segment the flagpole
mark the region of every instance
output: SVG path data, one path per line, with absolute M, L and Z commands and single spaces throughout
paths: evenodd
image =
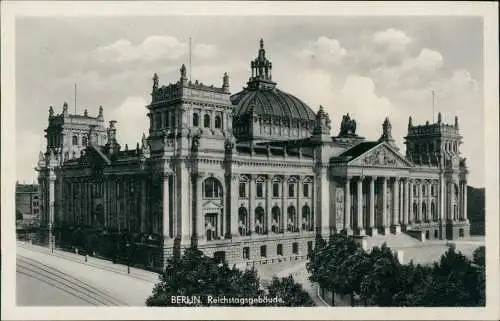
M 432 118 L 434 124 L 435 107 L 434 100 L 435 95 L 435 91 L 434 90 L 430 91 L 432 92 Z
M 77 112 L 76 100 L 77 102 L 77 95 L 76 82 L 74 85 L 74 102 L 75 116 Z
M 189 39 L 189 74 L 189 81 L 193 80 L 192 79 L 192 41 L 190 36 Z

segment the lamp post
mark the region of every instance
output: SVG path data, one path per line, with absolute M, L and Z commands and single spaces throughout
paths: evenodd
M 126 246 L 127 252 L 127 273 L 130 274 L 130 244 L 127 240 Z

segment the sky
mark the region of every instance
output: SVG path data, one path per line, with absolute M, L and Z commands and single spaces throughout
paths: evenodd
M 30 182 L 36 179 L 35 167 L 40 149 L 45 150 L 44 130 L 48 124 L 48 108 L 53 105 L 55 113 L 61 113 L 64 101 L 68 103 L 70 113 L 74 113 L 74 83 L 78 84 L 76 112 L 82 115 L 85 108 L 90 115 L 97 115 L 99 106 L 103 105 L 105 121 L 116 120 L 119 143 L 133 148 L 142 135 L 148 132 L 147 105 L 150 101 L 153 73 L 158 73 L 161 85 L 178 81 L 180 65 L 188 63 L 188 38 L 192 37 L 192 79 L 221 87 L 224 71 L 229 73 L 231 93 L 236 93 L 244 87 L 250 76 L 250 61 L 256 57 L 260 38 L 264 39 L 266 54 L 273 64 L 273 78 L 279 88 L 300 98 L 316 112 L 321 104 L 329 114 L 332 124 L 332 135 L 338 135 L 342 115 L 347 113 L 357 121 L 357 133 L 371 141 L 380 137 L 385 116 L 392 122 L 392 134 L 401 152 L 405 153 L 404 137 L 407 133 L 408 117 L 413 117 L 413 124 L 424 124 L 437 118 L 437 111 L 441 112 L 444 123 L 454 124 L 454 117 L 458 116 L 463 142 L 461 149 L 470 169 L 469 186 L 484 187 L 485 146 L 483 133 L 484 119 L 483 88 L 483 23 L 481 17 L 405 16 L 348 17 L 344 16 L 136 16 L 115 17 L 17 17 L 15 26 L 16 128 L 16 180 Z M 434 116 L 431 90 L 436 92 Z

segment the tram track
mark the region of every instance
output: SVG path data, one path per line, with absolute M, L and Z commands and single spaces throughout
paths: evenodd
M 123 306 L 127 304 L 113 297 L 109 294 L 104 292 L 70 276 L 49 266 L 32 259 L 20 256 L 18 256 L 16 262 L 16 272 L 36 279 L 44 283 L 59 289 L 88 303 L 97 306 Z

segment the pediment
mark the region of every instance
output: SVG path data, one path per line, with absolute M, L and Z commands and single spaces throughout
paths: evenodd
M 366 166 L 375 167 L 386 167 L 405 168 L 412 167 L 412 163 L 405 159 L 405 157 L 389 146 L 385 142 L 376 146 L 355 158 L 348 162 L 348 165 Z
M 205 202 L 203 205 L 203 209 L 206 210 L 220 210 L 220 209 L 222 206 L 221 202 L 216 200 L 212 200 Z

